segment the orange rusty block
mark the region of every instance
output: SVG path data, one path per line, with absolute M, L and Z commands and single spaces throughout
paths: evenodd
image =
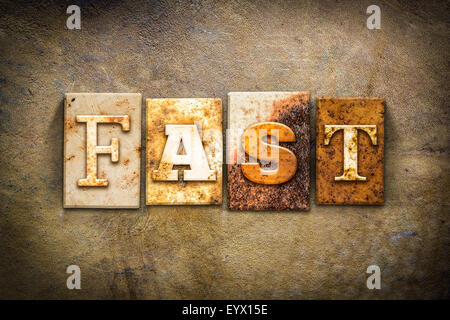
M 384 203 L 384 98 L 317 98 L 317 125 L 316 148 L 316 203 L 321 204 L 365 204 L 372 205 Z

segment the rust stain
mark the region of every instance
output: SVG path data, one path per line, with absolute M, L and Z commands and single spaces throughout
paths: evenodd
M 130 117 L 127 115 L 112 115 L 108 116 L 100 115 L 77 115 L 76 118 L 77 122 L 82 122 L 86 123 L 86 178 L 79 179 L 77 183 L 78 187 L 105 187 L 109 185 L 109 181 L 106 179 L 97 179 L 97 154 L 111 154 L 111 162 L 118 162 L 119 158 L 119 142 L 117 138 L 111 138 L 111 146 L 97 146 L 97 125 L 100 123 L 119 123 L 122 127 L 123 131 L 130 131 Z
M 147 144 L 146 149 L 147 161 L 146 165 L 147 177 L 146 181 L 147 187 L 146 203 L 150 205 L 171 204 L 220 204 L 222 200 L 222 104 L 220 99 L 169 99 L 147 99 L 146 103 L 147 117 L 147 134 L 146 138 Z M 201 140 L 206 154 L 209 167 L 213 172 L 215 181 L 185 181 L 181 179 L 182 172 L 190 167 L 174 165 L 169 162 L 161 162 L 162 156 L 167 139 L 165 132 L 165 125 L 192 125 L 201 123 Z M 172 170 L 178 170 L 178 181 L 167 181 L 168 175 Z M 208 131 L 216 133 L 209 136 Z M 213 179 L 212 174 L 208 178 Z M 178 151 L 183 152 L 184 148 Z
M 69 161 L 75 158 L 75 155 L 71 155 L 71 156 L 65 158 L 65 161 Z
M 309 210 L 309 188 L 310 184 L 309 179 L 309 144 L 310 138 L 309 134 L 310 124 L 309 116 L 310 112 L 308 91 L 307 92 L 294 93 L 285 98 L 274 99 L 267 110 L 266 115 L 260 115 L 256 120 L 264 118 L 264 121 L 280 123 L 290 128 L 294 133 L 296 140 L 293 142 L 279 142 L 280 146 L 289 150 L 295 155 L 297 162 L 297 168 L 294 175 L 289 181 L 279 184 L 266 184 L 256 183 L 246 178 L 241 168 L 241 164 L 228 164 L 228 180 L 227 184 L 228 196 L 228 208 L 231 210 Z M 259 102 L 265 93 L 261 93 L 261 97 L 252 96 L 247 99 L 252 99 L 257 103 L 249 104 L 253 107 L 260 109 L 263 107 Z M 239 108 L 238 114 L 234 115 L 235 119 L 239 119 L 241 113 L 245 112 L 246 106 L 243 110 Z M 236 154 L 237 150 L 231 150 L 232 154 Z M 249 114 L 253 114 L 252 110 L 248 110 Z M 233 109 L 229 112 L 234 112 Z
M 67 118 L 64 123 L 66 132 L 72 132 L 70 131 L 77 132 L 78 132 L 78 126 L 74 119 L 72 118 Z
M 130 102 L 129 102 L 128 98 L 125 98 L 125 99 L 117 101 L 115 104 L 118 108 L 119 107 L 129 106 Z
M 141 104 L 142 98 L 140 94 L 130 93 L 117 94 L 105 93 L 65 93 L 64 130 L 64 185 L 63 202 L 65 208 L 139 208 L 139 198 L 140 186 L 139 179 L 140 157 L 135 151 L 140 145 Z M 76 130 L 82 131 L 84 134 L 76 133 Z
M 384 204 L 384 99 L 380 98 L 317 98 L 316 174 L 316 200 L 318 204 Z M 358 129 L 348 127 L 357 125 Z

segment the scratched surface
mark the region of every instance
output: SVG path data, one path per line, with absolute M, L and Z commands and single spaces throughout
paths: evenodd
M 450 59 L 448 3 L 440 2 L 380 1 L 382 30 L 367 30 L 365 10 L 373 1 L 239 1 L 161 2 L 82 1 L 82 31 L 70 31 L 65 28 L 66 5 L 50 1 L 36 2 L 2 1 L 0 5 L 0 242 L 0 298 L 274 298 L 301 299 L 314 298 L 449 298 L 449 141 L 448 137 L 449 99 L 448 63 Z M 311 91 L 311 207 L 309 212 L 231 212 L 226 209 L 226 188 L 223 206 L 146 207 L 143 191 L 138 210 L 62 209 L 63 146 L 63 100 L 65 92 L 138 92 L 143 98 L 188 97 L 215 97 L 222 98 L 226 120 L 227 94 L 231 91 Z M 380 206 L 315 206 L 315 98 L 319 96 L 366 96 L 385 97 L 385 204 Z M 380 265 L 382 273 L 382 290 L 367 290 L 365 270 L 372 264 Z M 82 290 L 67 290 L 65 269 L 72 264 L 80 265 Z
M 140 203 L 140 176 L 141 134 L 141 95 L 136 93 L 120 94 L 104 94 L 69 93 L 65 95 L 64 115 L 64 152 L 63 205 L 68 208 L 138 208 Z M 99 154 L 93 157 L 87 155 L 87 127 L 86 122 L 78 122 L 77 117 L 81 115 L 120 115 L 128 117 L 127 131 L 123 131 L 122 125 L 118 123 L 97 123 L 96 128 L 96 142 L 98 146 L 108 146 L 112 144 L 112 139 L 118 139 L 118 161 L 113 163 L 111 154 Z M 79 180 L 86 178 L 87 158 L 92 163 L 96 163 L 96 173 L 98 179 L 106 179 L 108 183 L 106 186 L 79 186 Z M 117 117 L 109 117 L 108 122 L 118 121 Z
M 316 151 L 316 204 L 383 204 L 384 200 L 384 110 L 383 99 L 371 98 L 348 98 L 342 99 L 334 98 L 318 98 L 317 102 Z M 336 181 L 335 178 L 344 174 L 344 151 L 343 130 L 336 132 L 331 138 L 329 143 L 325 146 L 325 125 L 376 125 L 376 145 L 373 145 L 371 139 L 368 134 L 360 130 L 356 136 L 357 153 L 357 175 L 365 177 L 365 181 Z
M 229 103 L 228 107 L 227 158 L 227 173 L 228 209 L 235 210 L 309 210 L 310 180 L 310 169 L 309 165 L 310 151 L 310 119 L 309 92 L 230 92 L 228 98 Z M 268 184 L 256 183 L 246 178 L 241 168 L 241 164 L 245 158 L 246 163 L 250 162 L 249 156 L 245 154 L 242 146 L 243 132 L 252 125 L 264 122 L 274 122 L 281 123 L 289 127 L 295 135 L 295 142 L 280 142 L 280 146 L 292 152 L 297 166 L 292 178 L 282 184 Z M 278 167 L 290 165 L 278 163 Z M 260 166 L 256 166 L 256 172 L 260 172 Z M 258 161 L 254 159 L 250 161 Z
M 146 133 L 147 152 L 146 165 L 146 204 L 153 205 L 179 205 L 188 204 L 192 205 L 209 204 L 222 204 L 222 151 L 223 147 L 222 128 L 222 101 L 218 99 L 190 99 L 146 99 L 146 110 L 147 114 Z M 161 168 L 162 156 L 167 143 L 166 124 L 197 125 L 205 152 L 209 169 L 213 171 L 214 181 L 183 181 L 184 169 L 189 169 L 188 166 L 176 166 L 167 162 L 163 164 L 171 170 L 178 170 L 179 181 L 157 181 L 152 178 L 152 172 Z M 162 171 L 162 178 L 166 179 L 167 171 Z

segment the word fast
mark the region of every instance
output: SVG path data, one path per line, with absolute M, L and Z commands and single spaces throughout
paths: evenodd
M 114 208 L 139 206 L 140 154 L 140 94 L 66 94 L 65 109 L 64 207 L 95 207 Z M 221 114 L 223 105 L 220 99 L 147 99 L 147 176 L 147 204 L 220 204 L 222 200 L 222 175 L 223 143 Z M 251 203 L 242 205 L 243 209 L 270 209 L 274 202 L 282 202 L 289 195 L 279 194 L 278 190 L 293 190 L 290 186 L 306 183 L 301 195 L 302 201 L 309 198 L 309 159 L 303 155 L 309 155 L 309 117 L 302 116 L 304 110 L 309 110 L 309 101 L 299 100 L 303 93 L 285 93 L 281 95 L 271 94 L 266 106 L 256 110 L 243 104 L 239 106 L 244 115 L 230 120 L 239 122 L 226 131 L 228 176 L 232 184 L 229 190 L 230 209 L 235 209 L 235 198 L 241 196 L 235 191 L 236 185 L 242 184 L 250 195 L 256 190 L 264 203 L 264 189 L 272 199 L 272 204 L 261 206 Z M 382 170 L 383 156 L 383 141 L 384 135 L 382 98 L 329 98 L 318 102 L 317 171 L 318 203 L 353 204 L 376 204 L 383 200 Z M 365 117 L 372 112 L 366 108 L 368 100 L 382 106 L 374 117 Z M 345 199 L 333 194 L 340 188 L 349 188 Z M 308 203 L 300 205 L 296 209 L 310 208 Z M 259 184 L 267 187 L 255 189 Z M 256 114 L 253 119 L 248 114 Z M 367 195 L 361 196 L 359 190 Z M 289 203 L 285 207 L 290 210 Z

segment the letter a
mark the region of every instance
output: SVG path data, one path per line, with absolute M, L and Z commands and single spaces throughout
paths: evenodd
M 66 21 L 66 25 L 69 30 L 77 29 L 81 29 L 81 18 L 80 7 L 76 5 L 71 5 L 66 9 L 67 14 L 71 14 L 67 19 Z
M 183 181 L 216 181 L 215 171 L 210 169 L 197 125 L 165 125 L 165 132 L 168 137 L 158 169 L 152 172 L 152 179 L 158 181 L 178 181 L 178 170 L 173 170 L 173 165 L 190 165 L 190 170 L 184 170 Z M 182 143 L 184 154 L 178 154 Z

